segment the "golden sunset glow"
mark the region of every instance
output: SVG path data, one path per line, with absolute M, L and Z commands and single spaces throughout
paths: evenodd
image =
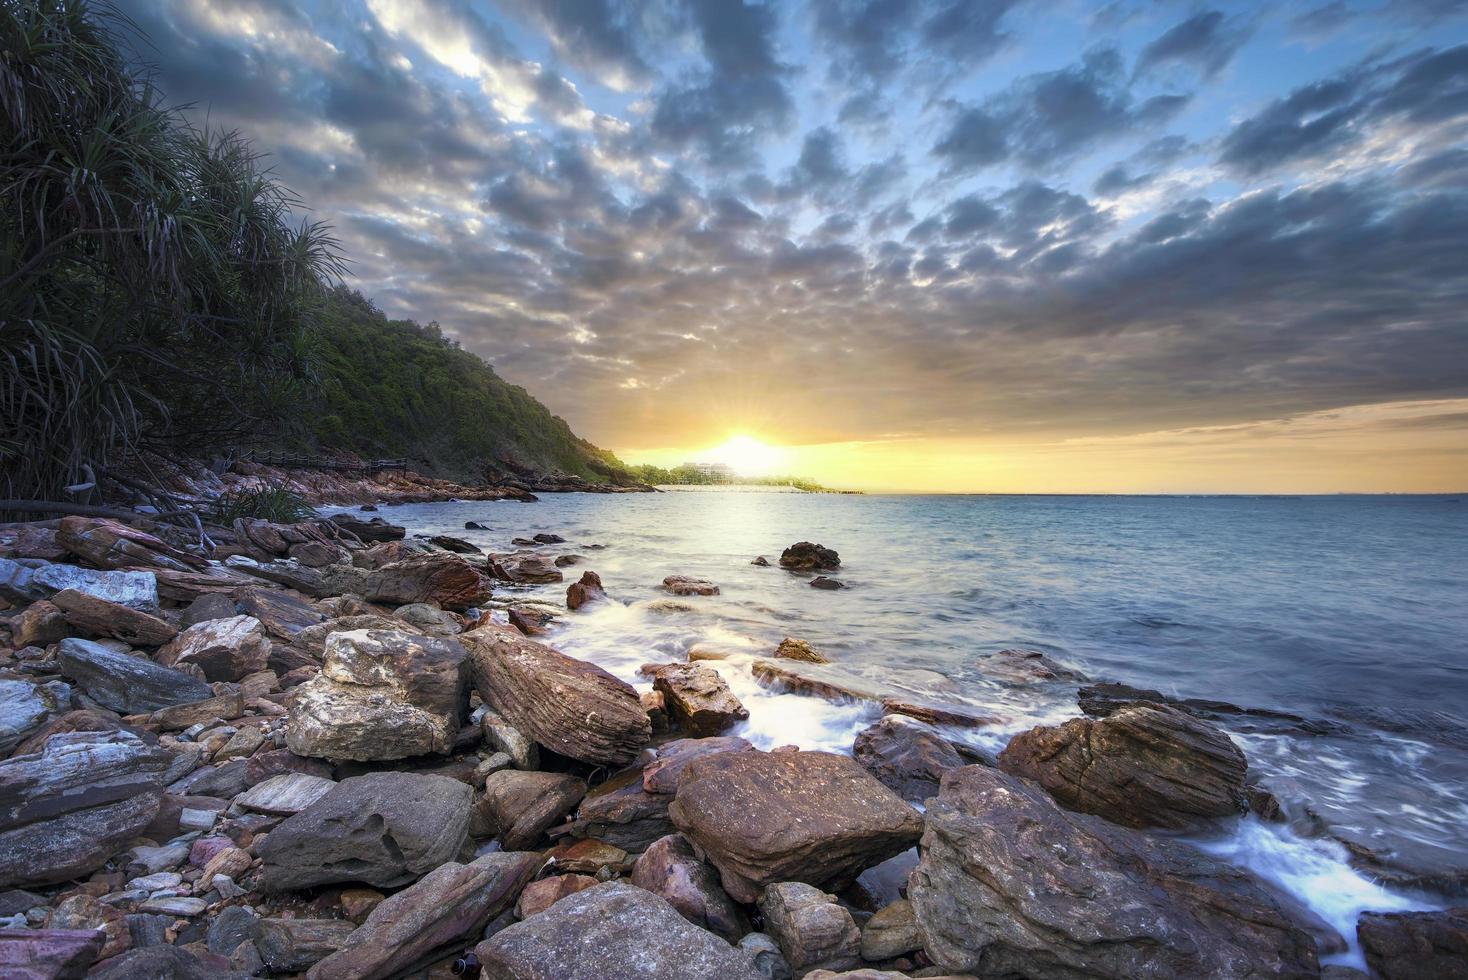
M 725 464 L 742 476 L 762 476 L 777 475 L 785 464 L 788 454 L 785 450 L 771 446 L 747 434 L 739 434 L 731 437 L 721 444 L 696 455 L 696 461 Z

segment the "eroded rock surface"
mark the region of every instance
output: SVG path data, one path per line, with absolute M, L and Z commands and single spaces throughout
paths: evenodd
M 964 765 L 964 760 L 952 744 L 931 726 L 903 715 L 887 715 L 858 734 L 853 745 L 853 757 L 882 783 L 906 800 L 919 802 L 936 794 L 943 774 Z
M 734 694 L 721 674 L 713 668 L 700 664 L 670 664 L 657 669 L 653 676 L 654 688 L 664 695 L 664 705 L 674 725 L 693 737 L 716 736 L 749 717 L 748 711 Z

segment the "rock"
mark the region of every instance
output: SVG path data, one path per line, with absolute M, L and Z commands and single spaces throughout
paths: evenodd
M 539 544 L 556 544 L 565 543 L 566 539 L 558 534 L 542 532 L 533 535 L 533 540 Z
M 286 819 L 256 847 L 263 864 L 259 886 L 269 893 L 340 882 L 362 882 L 380 888 L 405 886 L 440 865 L 457 859 L 466 843 L 472 791 L 468 785 L 443 776 L 380 772 L 345 779 L 306 809 Z
M 469 542 L 462 539 L 446 535 L 437 535 L 429 539 L 431 544 L 457 554 L 478 555 L 482 553 L 481 549 Z
M 59 980 L 83 977 L 102 951 L 106 938 L 102 931 L 91 929 L 58 929 L 0 928 L 0 975 L 11 980 Z
M 491 578 L 515 584 L 542 584 L 560 582 L 565 578 L 562 573 L 548 557 L 532 552 L 519 551 L 509 554 L 490 555 L 486 568 Z
M 582 575 L 579 581 L 571 584 L 567 589 L 566 603 L 568 608 L 572 610 L 578 609 L 592 601 L 606 598 L 602 583 L 596 572 L 586 571 Z
M 652 732 L 656 734 L 668 731 L 669 724 L 665 698 L 662 692 L 653 690 L 639 693 L 639 699 L 648 716 Z
M 832 662 L 829 657 L 818 651 L 805 641 L 789 637 L 784 637 L 773 654 L 777 658 L 794 660 L 818 664 L 828 664 Z
M 0 763 L 0 887 L 61 882 L 92 872 L 151 823 L 158 811 L 162 794 L 161 776 L 170 759 L 169 753 L 129 732 L 77 732 L 50 736 L 38 753 L 15 756 Z
M 676 794 L 679 779 L 685 767 L 695 759 L 729 751 L 754 751 L 753 744 L 738 736 L 719 736 L 702 738 L 686 738 L 667 742 L 657 748 L 655 758 L 643 768 L 641 776 L 643 788 L 652 793 Z
M 666 709 L 673 724 L 694 737 L 718 735 L 740 721 L 749 719 L 748 711 L 731 691 L 728 684 L 717 670 L 700 664 L 671 664 L 659 668 L 654 675 L 654 688 L 664 695 Z
M 298 755 L 357 761 L 381 761 L 452 751 L 467 702 L 466 651 L 456 641 L 387 630 L 356 630 L 328 635 L 321 675 L 297 689 L 290 705 L 286 745 Z
M 51 600 L 72 628 L 86 635 L 112 637 L 133 645 L 144 646 L 158 646 L 171 640 L 178 632 L 173 626 L 156 616 L 73 589 L 66 589 L 55 594 Z
M 349 532 L 365 542 L 380 542 L 400 540 L 405 537 L 406 529 L 402 527 L 391 524 L 381 517 L 375 517 L 364 521 L 355 515 L 347 513 L 331 514 L 327 519 L 340 528 Z
M 910 698 L 889 696 L 880 699 L 883 715 L 903 715 L 934 725 L 946 725 L 956 727 L 983 727 L 1001 723 L 1001 719 L 980 713 L 976 709 L 950 704 L 916 700 Z
M 256 617 L 267 632 L 287 643 L 304 630 L 326 621 L 327 616 L 308 602 L 303 596 L 284 590 L 274 590 L 251 587 L 240 589 L 236 594 L 236 602 L 241 614 Z
M 516 915 L 522 920 L 543 912 L 560 900 L 595 886 L 599 882 L 594 877 L 573 873 L 552 876 L 530 883 L 521 894 L 516 907 Z
M 540 768 L 539 748 L 536 743 L 528 738 L 518 729 L 511 725 L 495 711 L 486 708 L 481 717 L 481 725 L 484 741 L 493 749 L 508 755 L 514 768 L 522 770 L 536 770 Z
M 338 903 L 344 915 L 354 923 L 362 924 L 374 909 L 385 900 L 385 895 L 374 889 L 356 887 L 343 889 L 339 894 Z
M 545 853 L 544 857 L 555 868 L 563 872 L 589 875 L 604 880 L 624 874 L 631 870 L 632 862 L 626 851 L 605 842 L 593 839 L 575 839 L 558 845 Z
M 269 814 L 289 816 L 305 809 L 318 800 L 337 785 L 334 781 L 305 773 L 290 773 L 272 776 L 256 784 L 234 800 L 235 805 L 248 809 Z
M 721 594 L 718 586 L 705 579 L 679 575 L 666 576 L 663 582 L 663 589 L 668 593 L 679 596 L 688 596 L 695 595 L 705 596 Z
M 750 562 L 751 565 L 759 567 L 770 567 L 770 563 L 766 557 L 762 555 L 758 556 Z
M 925 952 L 939 967 L 984 975 L 1095 977 L 1101 978 L 1237 976 L 1312 977 L 1319 973 L 1314 940 L 1288 920 L 1270 891 L 1248 873 L 1175 840 L 1148 837 L 1097 818 L 1061 810 L 1040 787 L 993 769 L 972 765 L 945 775 L 939 797 L 929 801 L 919 863 L 909 880 L 909 896 L 925 938 Z
M 598 884 L 563 900 L 541 913 L 503 930 L 474 948 L 487 977 L 504 977 L 519 980 L 722 980 L 762 980 L 749 958 L 710 933 L 687 922 L 669 904 L 646 890 L 616 882 Z
M 210 620 L 228 618 L 239 614 L 238 608 L 231 597 L 223 593 L 211 592 L 201 595 L 190 603 L 180 616 L 180 626 L 184 629 Z
M 758 903 L 764 918 L 766 931 L 777 941 L 790 968 L 800 975 L 815 969 L 842 970 L 859 966 L 861 935 L 849 912 L 837 903 L 835 897 L 803 882 L 778 882 L 767 887 Z
M 465 937 L 477 936 L 487 922 L 509 906 L 541 865 L 539 854 L 522 853 L 490 853 L 468 864 L 448 863 L 434 870 L 414 885 L 382 901 L 372 910 L 361 927 L 350 934 L 338 950 L 318 963 L 307 973 L 308 980 L 385 980 L 390 977 L 401 976 L 462 947 Z
M 363 594 L 367 600 L 395 606 L 423 602 L 436 604 L 444 609 L 461 610 L 482 605 L 491 597 L 490 585 L 481 574 L 465 560 L 454 554 L 438 552 L 414 556 L 387 564 L 370 573 Z
M 462 619 L 457 615 L 426 603 L 413 603 L 399 607 L 393 611 L 393 617 L 408 623 L 423 634 L 444 638 L 450 638 L 462 632 Z
M 0 597 L 19 602 L 29 602 L 46 599 L 60 591 L 71 589 L 82 592 L 135 609 L 150 610 L 157 609 L 159 597 L 157 579 L 152 571 L 100 571 L 38 560 L 16 561 L 0 558 Z
M 24 680 L 0 679 L 0 757 L 9 756 L 23 740 L 42 725 L 51 715 L 63 712 L 69 707 L 69 696 L 64 684 L 56 684 L 61 690 Z
M 322 760 L 300 756 L 286 749 L 258 752 L 247 760 L 247 776 L 252 786 L 273 776 L 294 773 L 300 773 L 325 778 L 331 778 L 334 767 Z
M 105 904 L 90 895 L 74 894 L 59 900 L 44 923 L 47 930 L 98 930 L 104 934 L 105 940 L 99 959 L 116 955 L 131 947 L 132 938 L 123 912 L 114 906 Z
M 1364 912 L 1358 920 L 1357 933 L 1367 964 L 1376 976 L 1389 980 L 1459 980 L 1468 977 L 1468 907 L 1429 912 Z
M 1005 649 L 979 657 L 976 667 L 987 675 L 1010 684 L 1021 685 L 1058 681 L 1083 682 L 1087 679 L 1083 673 L 1058 663 L 1040 651 L 1017 649 Z
M 633 865 L 631 879 L 633 884 L 661 896 L 690 922 L 712 932 L 734 944 L 748 928 L 742 912 L 720 885 L 717 872 L 697 857 L 688 841 L 679 834 L 671 834 L 652 843 Z
M 248 790 L 248 763 L 244 760 L 233 760 L 217 766 L 205 766 L 184 779 L 169 786 L 170 793 L 182 793 L 193 796 L 214 797 L 221 799 L 231 799 Z
M 356 928 L 352 923 L 338 919 L 266 918 L 258 923 L 255 944 L 266 966 L 275 972 L 292 973 L 306 970 L 337 951 Z
M 193 917 L 201 914 L 207 909 L 207 903 L 203 899 L 183 896 L 162 895 L 149 898 L 139 906 L 139 912 L 162 914 L 180 917 Z
M 222 910 L 218 916 L 210 922 L 206 936 L 206 945 L 211 952 L 222 955 L 227 955 L 233 952 L 243 941 L 253 941 L 257 934 L 260 917 L 257 913 L 250 909 L 238 906 L 229 906 Z
M 544 634 L 547 626 L 552 620 L 551 616 L 541 611 L 525 607 L 513 607 L 508 610 L 507 617 L 511 625 L 518 629 L 523 635 L 532 636 Z
M 756 659 L 750 665 L 751 672 L 762 685 L 841 702 L 856 700 L 879 702 L 889 698 L 900 697 L 898 690 L 939 690 L 953 687 L 951 680 L 936 671 L 913 668 L 886 668 L 879 671 L 869 667 L 866 673 L 835 665 L 808 663 L 785 659 Z
M 566 554 L 564 555 L 558 555 L 554 560 L 554 565 L 559 568 L 574 566 L 586 560 L 585 556 L 577 554 Z
M 72 627 L 59 607 L 47 600 L 37 600 L 6 621 L 10 631 L 10 646 L 18 650 L 30 646 L 45 647 L 73 634 Z
M 782 881 L 802 881 L 824 887 L 854 879 L 861 871 L 913 846 L 922 830 L 921 816 L 849 758 L 828 753 L 804 752 L 727 752 L 692 761 L 683 771 L 670 812 L 674 824 L 718 867 L 725 889 L 739 902 L 753 901 L 762 886 Z
M 566 774 L 503 770 L 492 774 L 486 780 L 483 797 L 477 805 L 488 818 L 489 825 L 498 829 L 498 835 L 505 850 L 524 850 L 534 844 L 548 828 L 572 811 L 586 793 L 587 786 L 583 780 Z
M 397 631 L 419 634 L 420 630 L 408 623 L 389 616 L 367 613 L 338 617 L 304 629 L 293 638 L 289 649 L 298 650 L 308 658 L 310 662 L 317 664 L 324 658 L 327 638 L 334 633 L 370 629 Z M 280 670 L 275 666 L 281 648 L 277 647 L 272 659 L 272 669 Z
M 210 681 L 237 681 L 246 675 L 267 669 L 272 642 L 261 622 L 253 617 L 244 615 L 200 623 L 179 634 L 158 652 L 158 662 L 167 667 L 191 664 L 198 666 Z
M 847 587 L 842 581 L 823 576 L 817 576 L 808 583 L 812 587 L 818 589 L 831 591 L 843 589 Z
M 780 567 L 800 571 L 829 571 L 840 567 L 841 562 L 837 552 L 818 544 L 803 541 L 784 549 L 779 560 Z
M 631 852 L 640 852 L 656 840 L 674 831 L 668 815 L 672 795 L 647 792 L 642 785 L 642 772 L 633 768 L 591 789 L 580 805 L 570 831 L 577 837 L 597 839 Z
M 256 564 L 240 565 L 237 570 L 255 578 L 274 582 L 313 598 L 326 599 L 347 594 L 362 595 L 366 591 L 371 575 L 371 571 L 351 565 L 335 564 L 318 568 L 290 560 Z M 246 583 L 235 583 L 231 591 Z
M 929 725 L 901 715 L 887 715 L 858 734 L 853 745 L 853 757 L 877 779 L 904 799 L 919 802 L 937 794 L 942 774 L 966 764 L 953 745 Z
M 208 563 L 204 558 L 177 550 L 157 537 L 111 519 L 68 516 L 60 520 L 56 540 L 58 545 L 70 553 L 99 568 L 112 569 L 142 566 L 186 571 L 206 568 Z
M 110 959 L 94 968 L 88 975 L 88 980 L 245 980 L 250 974 L 227 969 L 222 957 L 210 957 L 208 961 L 180 947 L 169 945 L 152 945 L 144 948 L 136 948 Z
M 918 924 L 911 902 L 905 899 L 900 899 L 875 913 L 861 929 L 860 955 L 862 959 L 875 962 L 889 960 L 921 949 L 923 945 L 923 934 Z
M 1223 731 L 1173 707 L 1138 703 L 1102 719 L 1077 718 L 1057 727 L 1038 727 L 1015 736 L 997 759 L 999 766 L 1007 772 L 1037 780 L 1063 807 L 1094 814 L 1129 827 L 1195 828 L 1211 818 L 1240 814 L 1247 809 L 1245 782 L 1247 764 L 1243 755 Z
M 147 725 L 160 731 L 181 731 L 215 719 L 226 721 L 240 717 L 244 712 L 244 698 L 238 693 L 220 695 L 198 701 L 162 708 L 149 715 Z
M 650 722 L 634 688 L 594 665 L 574 659 L 524 637 L 518 631 L 492 623 L 464 634 L 463 643 L 469 649 L 475 686 L 484 702 L 527 736 L 564 756 L 597 764 L 621 765 L 631 761 L 651 736 Z
M 493 529 L 490 526 L 484 523 L 476 521 L 467 521 L 464 525 L 464 529 L 475 530 L 479 530 L 488 531 Z

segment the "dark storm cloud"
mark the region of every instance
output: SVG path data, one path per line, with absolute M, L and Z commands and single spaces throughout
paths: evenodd
M 979 104 L 956 107 L 949 128 L 932 150 L 952 173 L 961 173 L 1013 160 L 1034 169 L 1054 169 L 1083 150 L 1128 132 L 1164 122 L 1188 104 L 1188 95 L 1159 95 L 1138 102 L 1125 84 L 1121 56 L 1111 48 L 1088 51 L 1081 63 L 1065 69 L 1026 76 L 1002 93 Z
M 1143 48 L 1135 70 L 1140 74 L 1165 65 L 1177 63 L 1190 64 L 1206 78 L 1216 75 L 1228 65 L 1249 37 L 1250 28 L 1241 18 L 1228 18 L 1219 10 L 1204 10 L 1190 17 L 1174 26 Z

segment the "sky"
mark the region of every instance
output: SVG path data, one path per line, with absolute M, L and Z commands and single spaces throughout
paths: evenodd
M 735 0 L 301 0 L 125 0 L 118 5 L 147 39 L 133 42 L 169 100 L 189 103 L 193 120 L 249 135 L 315 218 L 331 223 L 351 262 L 349 281 L 391 315 L 435 322 L 598 444 L 633 462 L 679 463 L 737 436 L 777 447 L 780 466 L 835 486 L 871 489 L 1074 492 L 1468 491 L 1468 3 L 1457 0 L 1267 4 L 989 0 L 818 0 L 756 4 Z

